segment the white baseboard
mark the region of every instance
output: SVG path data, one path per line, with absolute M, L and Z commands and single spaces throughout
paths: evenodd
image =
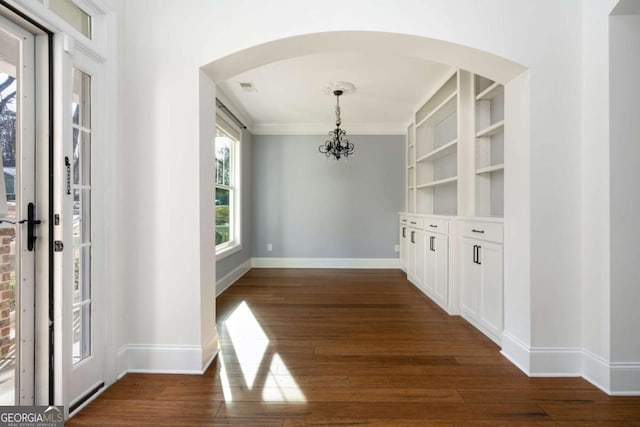
M 217 328 L 214 328 L 214 331 L 212 335 L 205 343 L 202 350 L 202 374 L 206 371 L 217 355 L 219 346 Z
M 216 298 L 220 295 L 227 289 L 247 272 L 251 269 L 253 260 L 249 259 L 240 265 L 223 277 L 216 282 Z
M 531 347 L 524 343 L 512 334 L 504 330 L 501 344 L 502 348 L 501 353 L 510 361 L 530 377 L 574 377 L 581 376 L 582 351 L 578 348 L 555 348 Z
M 502 348 L 501 353 L 510 361 L 530 377 L 582 377 L 609 395 L 632 396 L 640 396 L 640 363 L 611 363 L 587 350 L 576 348 L 531 348 L 509 333 L 504 331 L 502 341 Z
M 610 364 L 611 380 L 611 392 L 608 394 L 620 396 L 640 396 L 640 363 L 618 363 L 614 362 Z
M 117 354 L 116 367 L 118 373 L 117 380 L 121 379 L 123 377 L 128 373 L 129 366 L 127 357 L 128 357 L 127 351 L 129 346 L 125 345 L 118 350 Z
M 582 376 L 588 381 L 608 394 L 611 394 L 611 377 L 610 379 L 611 372 L 610 363 L 601 357 L 587 350 L 583 349 L 582 352 Z
M 535 347 L 531 349 L 530 366 L 530 376 L 535 377 L 581 377 L 582 352 L 580 348 L 563 348 L 559 347 L 549 348 Z
M 503 331 L 501 343 L 501 354 L 527 375 L 530 376 L 530 348 L 516 337 L 507 331 Z
M 252 258 L 252 267 L 257 268 L 323 268 L 366 269 L 398 269 L 400 266 L 399 258 Z
M 127 363 L 127 370 L 120 375 L 122 376 L 126 373 L 160 373 L 183 374 L 202 374 L 206 368 L 203 368 L 206 364 L 212 362 L 213 358 L 210 354 L 207 361 L 203 362 L 203 347 L 195 345 L 192 346 L 188 345 L 129 345 L 121 351 Z

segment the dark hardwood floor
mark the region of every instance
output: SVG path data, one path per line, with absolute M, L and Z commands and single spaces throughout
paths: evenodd
M 500 355 L 498 347 L 459 317 L 450 317 L 410 284 L 399 270 L 283 270 L 253 269 L 217 300 L 217 312 L 221 352 L 204 376 L 128 374 L 68 422 L 68 425 L 165 425 L 310 426 L 331 425 L 354 426 L 542 426 L 640 426 L 640 397 L 610 397 L 581 378 L 529 378 Z

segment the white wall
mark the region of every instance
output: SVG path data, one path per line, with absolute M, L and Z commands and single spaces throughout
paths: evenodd
M 339 160 L 325 158 L 317 148 L 326 141 L 327 135 L 255 135 L 254 142 L 252 217 L 252 256 L 259 258 L 307 258 L 318 259 L 347 258 L 374 259 L 386 262 L 399 258 L 393 247 L 398 244 L 398 213 L 404 209 L 405 147 L 405 137 L 401 135 L 348 135 L 349 140 L 355 145 L 355 156 Z M 267 250 L 268 244 L 272 245 L 272 251 Z
M 610 19 L 610 164 L 611 284 L 611 359 L 612 365 L 611 386 L 615 391 L 640 393 L 640 339 L 638 339 L 640 288 L 638 281 L 638 261 L 640 257 L 640 227 L 637 222 L 640 209 L 640 191 L 636 188 L 640 178 L 640 84 L 638 80 L 640 73 L 640 5 L 636 4 L 636 15 L 613 15 Z
M 236 2 L 138 0 L 125 3 L 128 34 L 123 56 L 127 70 L 122 107 L 127 109 L 121 175 L 128 188 L 120 203 L 128 218 L 145 217 L 147 221 L 123 224 L 123 252 L 130 255 L 124 262 L 125 287 L 131 288 L 130 337 L 132 343 L 201 345 L 200 320 L 197 311 L 210 271 L 201 267 L 209 255 L 202 249 L 213 243 L 213 237 L 202 233 L 198 226 L 200 218 L 214 211 L 200 201 L 201 177 L 213 176 L 213 163 L 198 159 L 206 135 L 198 135 L 200 115 L 199 94 L 199 67 L 231 53 L 280 38 L 318 32 L 356 30 L 412 34 L 457 43 L 507 58 L 529 68 L 530 151 L 526 167 L 530 172 L 530 212 L 514 212 L 531 235 L 531 259 L 516 260 L 520 272 L 530 271 L 530 317 L 529 335 L 523 330 L 513 332 L 526 348 L 550 350 L 552 363 L 555 349 L 577 349 L 581 343 L 580 280 L 585 272 L 581 263 L 582 164 L 581 159 L 582 29 L 581 1 L 486 1 L 464 0 L 456 2 L 414 0 L 373 2 L 365 0 L 342 2 L 335 0 L 314 3 L 293 1 L 245 2 L 241 8 Z M 484 57 L 476 51 L 462 57 L 455 47 L 438 51 L 439 58 L 454 65 L 491 75 Z M 320 40 L 308 49 L 328 49 Z
M 604 388 L 609 389 L 608 364 L 610 360 L 610 275 L 609 261 L 610 257 L 609 170 L 609 79 L 608 63 L 609 53 L 608 39 L 609 35 L 609 14 L 617 0 L 601 1 L 584 0 L 583 5 L 582 78 L 582 99 L 583 103 L 582 132 L 583 145 L 582 154 L 582 192 L 583 196 L 581 209 L 583 241 L 582 250 L 582 290 L 581 294 L 582 316 L 581 336 L 583 350 L 585 354 L 583 375 Z

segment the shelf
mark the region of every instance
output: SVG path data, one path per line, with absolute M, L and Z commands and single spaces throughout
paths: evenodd
M 480 101 L 483 100 L 489 100 L 494 98 L 503 94 L 503 86 L 496 82 L 491 85 L 486 89 L 480 93 L 476 96 L 476 100 Z
M 422 156 L 416 160 L 416 164 L 417 163 L 428 160 L 434 160 L 451 154 L 457 150 L 457 138 L 456 140 L 451 141 L 423 156 Z
M 498 164 L 487 167 L 481 168 L 476 170 L 476 174 L 480 174 L 489 173 L 496 171 L 504 170 L 504 163 L 500 164 Z
M 425 124 L 432 126 L 440 122 L 450 115 L 456 111 L 457 107 L 457 90 L 450 95 L 440 104 L 436 107 L 420 121 L 416 124 L 416 128 Z
M 502 120 L 484 129 L 477 132 L 476 134 L 476 138 L 487 137 L 491 136 L 503 130 L 504 124 L 504 120 Z
M 416 187 L 417 189 L 433 187 L 457 181 L 457 176 L 452 177 L 434 181 L 425 184 L 417 185 Z

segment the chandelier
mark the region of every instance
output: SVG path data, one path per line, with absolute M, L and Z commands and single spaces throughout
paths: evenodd
M 336 107 L 335 111 L 336 117 L 336 128 L 328 133 L 329 139 L 323 144 L 319 146 L 319 151 L 329 157 L 333 157 L 337 160 L 345 156 L 345 158 L 354 153 L 354 144 L 350 143 L 346 136 L 346 131 L 340 128 L 341 122 L 340 114 L 339 97 L 345 92 L 342 90 L 334 90 L 333 93 L 336 97 Z

